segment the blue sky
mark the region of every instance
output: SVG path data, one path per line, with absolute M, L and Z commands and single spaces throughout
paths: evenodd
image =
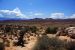
M 27 19 L 36 18 L 55 18 L 53 19 L 59 18 L 63 18 L 61 19 L 66 18 L 75 18 L 75 0 L 0 0 L 0 18 L 4 19 L 2 18 L 9 18 L 7 19 L 12 18 L 22 18 L 20 19 L 29 18 Z

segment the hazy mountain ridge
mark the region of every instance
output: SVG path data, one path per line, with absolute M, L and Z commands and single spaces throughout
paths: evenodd
M 17 22 L 21 21 L 19 22 L 27 22 L 25 21 L 30 22 L 40 22 L 38 21 L 43 22 L 75 22 L 75 19 L 56 19 L 48 18 L 44 19 L 40 18 L 28 19 L 18 19 L 20 18 L 13 19 L 9 19 L 9 21 L 6 17 L 4 20 L 0 20 L 0 22 L 11 22 L 12 21 Z

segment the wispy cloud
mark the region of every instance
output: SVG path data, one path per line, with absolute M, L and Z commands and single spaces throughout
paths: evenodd
M 30 15 L 38 16 L 45 15 L 43 13 L 39 12 L 29 12 Z
M 29 17 L 32 18 L 44 18 L 41 16 L 44 16 L 44 13 L 38 12 L 29 12 Z
M 66 18 L 64 14 L 65 13 L 52 13 L 50 16 L 50 18 L 57 19 L 62 19 Z
M 21 12 L 19 8 L 16 8 L 12 10 L 0 10 L 0 16 L 8 18 L 27 18 L 26 15 Z
M 73 14 L 73 15 L 68 18 L 75 18 L 75 14 Z
M 52 13 L 50 16 L 50 18 L 57 19 L 64 19 L 71 18 L 75 18 L 75 14 L 70 15 L 72 16 L 67 16 L 63 13 Z
M 22 18 L 20 19 L 28 18 L 26 19 L 34 18 L 48 18 L 48 15 L 44 14 L 46 13 L 38 12 L 34 12 L 32 11 L 27 14 L 23 14 L 19 8 L 16 8 L 12 10 L 0 10 L 0 18 Z M 56 12 L 58 13 L 51 13 L 49 17 L 49 18 L 58 19 L 62 19 L 71 18 L 75 18 L 75 14 L 73 14 L 70 16 L 65 16 L 65 14 L 64 13 L 60 13 Z M 47 17 L 45 17 L 45 16 L 46 16 Z
M 26 19 L 33 18 L 37 18 L 38 16 L 38 18 L 42 16 L 43 14 L 44 13 L 36 12 L 29 12 L 27 16 L 27 14 L 23 14 L 19 8 L 16 8 L 12 10 L 0 10 L 0 17 L 7 18 L 22 18 L 20 19 L 28 18 Z

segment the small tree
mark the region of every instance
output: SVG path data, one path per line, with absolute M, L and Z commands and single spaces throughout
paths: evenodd
M 38 30 L 36 26 L 33 26 L 29 29 L 33 32 L 31 33 L 36 33 L 37 29 Z
M 24 47 L 24 39 L 23 41 L 24 33 L 26 32 L 22 31 L 21 31 L 19 35 L 20 37 L 18 39 L 17 45 L 20 46 Z
M 6 28 L 5 26 L 5 30 L 6 34 L 8 32 L 10 32 L 11 28 L 7 26 Z
M 57 27 L 48 27 L 45 31 L 45 33 L 55 34 L 57 31 Z
M 30 31 L 30 27 L 27 26 L 21 29 L 22 30 L 25 32 L 26 32 Z

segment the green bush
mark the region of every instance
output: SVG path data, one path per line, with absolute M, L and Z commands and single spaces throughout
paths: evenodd
M 27 26 L 21 29 L 22 31 L 26 32 L 30 31 L 30 27 Z
M 55 34 L 57 31 L 57 27 L 48 27 L 45 31 L 45 33 Z
M 11 31 L 11 27 L 7 27 L 9 26 L 5 27 L 5 30 L 7 33 Z
M 34 50 L 66 50 L 65 46 L 65 42 L 62 41 L 56 38 L 48 38 L 48 36 L 44 35 L 43 37 L 39 38 L 38 37 L 38 41 L 33 49 Z
M 32 33 L 36 33 L 37 29 L 38 30 L 36 26 L 32 26 L 30 29 Z

